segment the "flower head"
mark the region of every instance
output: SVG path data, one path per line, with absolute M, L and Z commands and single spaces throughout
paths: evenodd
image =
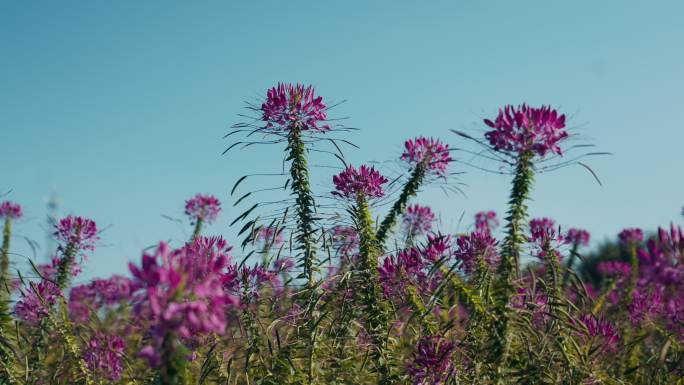
M 642 242 L 644 238 L 643 231 L 639 228 L 626 228 L 619 233 L 620 242 L 624 245 L 636 244 Z
M 21 205 L 13 203 L 9 201 L 5 201 L 0 204 L 0 218 L 4 218 L 17 219 L 23 216 Z
M 349 166 L 342 172 L 332 178 L 337 191 L 332 194 L 348 198 L 353 198 L 359 193 L 369 198 L 378 198 L 384 195 L 382 185 L 388 181 L 376 170 L 372 167 L 361 165 L 357 171 L 353 166 Z
M 267 249 L 276 248 L 283 244 L 284 240 L 282 228 L 274 227 L 261 227 L 258 231 L 256 235 L 256 241 L 260 244 Z
M 631 267 L 629 263 L 620 261 L 605 261 L 597 264 L 597 271 L 603 275 L 607 277 L 613 277 L 619 279 L 624 279 L 630 275 Z
M 37 325 L 44 318 L 48 315 L 49 311 L 58 299 L 62 295 L 61 291 L 57 285 L 51 281 L 43 280 L 38 283 L 30 283 L 28 288 L 22 294 L 22 299 L 15 304 L 15 314 L 21 319 L 32 325 Z
M 217 198 L 211 195 L 206 195 L 198 194 L 186 201 L 185 208 L 185 214 L 189 216 L 191 223 L 195 224 L 199 221 L 207 223 L 211 223 L 215 221 L 221 211 L 220 202 Z
M 586 336 L 591 338 L 598 339 L 602 349 L 609 350 L 614 350 L 619 339 L 619 335 L 612 324 L 601 317 L 596 317 L 590 314 L 585 314 L 580 317 L 580 322 L 586 329 Z
M 123 370 L 123 360 L 125 344 L 123 339 L 119 336 L 115 335 L 108 335 L 101 333 L 97 333 L 88 343 L 84 353 L 84 359 L 88 368 L 100 378 L 112 381 L 118 381 L 121 379 Z
M 481 232 L 485 232 L 490 233 L 494 230 L 499 226 L 499 222 L 497 218 L 496 211 L 482 211 L 475 214 L 475 225 L 476 231 Z
M 435 219 L 435 215 L 429 207 L 416 204 L 408 207 L 403 217 L 403 224 L 405 232 L 412 237 L 428 233 L 432 228 L 432 224 Z
M 97 234 L 98 230 L 95 222 L 86 218 L 75 216 L 68 216 L 68 217 L 61 219 L 57 225 L 57 229 L 54 234 L 58 240 L 67 244 L 71 244 L 82 250 L 94 250 L 94 244 L 99 238 Z
M 590 239 L 590 234 L 587 230 L 574 228 L 570 228 L 567 232 L 565 236 L 565 242 L 572 245 L 583 246 L 588 246 Z
M 85 323 L 93 313 L 97 313 L 100 308 L 121 303 L 122 301 L 130 299 L 135 289 L 133 282 L 128 278 L 119 275 L 115 275 L 107 279 L 96 279 L 87 284 L 75 286 L 70 290 L 68 307 L 71 318 L 78 322 Z
M 485 118 L 484 123 L 493 129 L 484 135 L 496 151 L 507 153 L 520 154 L 531 151 L 542 158 L 551 152 L 562 156 L 563 152 L 558 143 L 567 138 L 568 134 L 565 130 L 565 116 L 548 106 L 542 106 L 537 109 L 524 104 L 519 106 L 506 105 L 499 113 L 494 121 Z
M 449 153 L 449 146 L 434 138 L 419 137 L 415 139 L 410 139 L 405 142 L 405 150 L 400 159 L 408 162 L 412 167 L 422 163 L 426 163 L 429 169 L 433 171 L 438 175 L 445 176 L 447 171 L 447 166 L 452 160 Z
M 267 91 L 267 100 L 261 105 L 262 116 L 262 120 L 266 122 L 266 128 L 281 130 L 290 130 L 297 124 L 301 130 L 312 130 L 321 132 L 329 130 L 330 126 L 326 124 L 318 125 L 328 119 L 325 112 L 326 106 L 320 96 L 315 96 L 314 90 L 312 86 L 306 86 L 299 84 L 294 85 L 290 84 L 280 83 Z
M 466 274 L 471 274 L 475 272 L 478 266 L 478 261 L 483 261 L 485 266 L 492 267 L 498 264 L 499 259 L 499 255 L 497 251 L 497 242 L 489 232 L 480 231 L 476 231 L 466 235 L 459 236 L 456 242 L 457 246 L 455 254 L 456 259 L 459 260 L 461 267 Z
M 347 256 L 357 254 L 360 240 L 358 233 L 354 227 L 337 225 L 333 229 L 333 244 L 339 254 Z
M 555 225 L 555 221 L 549 218 L 537 218 L 530 221 L 530 230 L 531 236 L 530 241 L 541 244 L 552 241 L 557 240 L 562 240 L 562 236 L 558 234 Z
M 411 361 L 407 364 L 407 370 L 413 379 L 413 385 L 443 385 L 452 376 L 455 369 L 451 356 L 454 350 L 454 344 L 440 336 L 427 336 L 421 338 L 417 345 Z

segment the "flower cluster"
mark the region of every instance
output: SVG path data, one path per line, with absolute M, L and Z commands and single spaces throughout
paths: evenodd
M 547 106 L 536 108 L 524 104 L 519 106 L 506 105 L 498 114 L 494 121 L 485 118 L 484 123 L 493 129 L 484 135 L 494 149 L 505 153 L 520 154 L 528 152 L 532 152 L 542 158 L 551 152 L 562 156 L 563 152 L 559 145 L 561 141 L 567 138 L 568 134 L 565 130 L 565 115 Z
M 142 288 L 144 293 L 138 300 L 135 309 L 136 316 L 151 323 L 152 342 L 139 353 L 150 361 L 150 365 L 157 366 L 164 349 L 163 342 L 166 335 L 177 335 L 185 339 L 209 333 L 222 334 L 226 326 L 225 306 L 236 305 L 236 299 L 223 290 L 225 269 L 230 261 L 231 248 L 222 238 L 209 238 L 199 237 L 195 241 L 173 251 L 166 243 L 160 243 L 154 255 L 143 254 L 141 267 L 129 263 L 130 270 L 134 278 L 134 284 Z
M 626 228 L 621 231 L 618 236 L 622 244 L 625 245 L 636 244 L 642 242 L 644 238 L 643 231 L 639 228 Z
M 16 219 L 21 218 L 23 214 L 21 206 L 18 204 L 13 203 L 9 201 L 5 201 L 0 204 L 0 218 L 5 218 Z
M 493 231 L 499 226 L 499 222 L 495 211 L 482 211 L 475 214 L 475 227 L 476 231 L 481 232 L 491 233 Z
M 80 250 L 94 250 L 95 242 L 99 239 L 97 226 L 95 222 L 89 219 L 77 216 L 69 216 L 58 221 L 56 232 L 54 234 L 58 240 L 66 244 L 70 244 L 74 247 Z
M 211 223 L 215 221 L 221 210 L 220 201 L 215 197 L 211 195 L 196 194 L 193 198 L 187 200 L 185 204 L 185 214 L 189 217 L 192 224 L 195 224 L 200 221 L 206 223 Z
M 416 347 L 414 354 L 407 366 L 407 371 L 412 378 L 414 385 L 437 385 L 446 384 L 448 380 L 454 374 L 455 368 L 451 357 L 455 348 L 454 344 L 443 337 L 439 336 L 426 336 L 421 338 Z
M 382 187 L 388 180 L 372 167 L 361 165 L 357 171 L 353 166 L 349 166 L 342 172 L 332 178 L 336 189 L 332 194 L 348 198 L 353 198 L 358 194 L 362 194 L 368 198 L 379 198 L 383 196 L 384 192 Z
M 598 341 L 601 350 L 614 350 L 620 338 L 619 335 L 612 324 L 601 317 L 596 317 L 590 314 L 587 314 L 580 317 L 580 321 L 583 327 L 586 328 L 586 336 Z
M 325 111 L 327 106 L 323 103 L 322 97 L 316 96 L 312 86 L 308 86 L 279 83 L 277 86 L 272 88 L 267 91 L 267 100 L 261 105 L 262 119 L 266 124 L 266 128 L 282 130 L 290 130 L 297 124 L 301 130 L 312 130 L 321 132 L 330 130 L 330 126 L 326 124 L 321 125 L 319 124 L 327 119 Z
M 261 227 L 258 231 L 256 237 L 256 241 L 263 247 L 267 249 L 276 248 L 280 246 L 284 241 L 283 232 L 283 228 L 273 227 L 268 226 L 266 227 Z
M 35 325 L 39 324 L 43 318 L 47 316 L 52 307 L 63 294 L 57 285 L 51 281 L 45 280 L 41 280 L 38 284 L 30 283 L 22 294 L 22 298 L 15 304 L 15 314 L 21 319 L 30 324 Z
M 129 278 L 117 275 L 114 275 L 107 279 L 95 279 L 89 283 L 73 287 L 70 291 L 68 307 L 72 319 L 78 322 L 85 323 L 93 313 L 96 313 L 104 307 L 118 304 L 130 299 L 135 290 L 135 286 Z
M 426 206 L 422 206 L 418 204 L 413 205 L 408 207 L 403 217 L 403 223 L 404 231 L 411 237 L 413 237 L 429 233 L 432 228 L 432 224 L 435 219 L 435 215 L 430 208 Z
M 562 236 L 557 233 L 555 226 L 555 221 L 549 218 L 535 218 L 530 221 L 530 230 L 531 236 L 530 241 L 537 244 L 542 245 L 548 242 L 556 241 L 562 241 Z
M 350 256 L 355 255 L 358 251 L 360 239 L 358 233 L 354 227 L 338 225 L 333 228 L 333 233 L 332 237 L 333 245 L 339 255 Z
M 588 246 L 590 239 L 590 234 L 587 230 L 574 228 L 569 228 L 564 238 L 565 242 L 572 245 L 583 246 Z
M 469 234 L 459 236 L 456 241 L 457 247 L 454 255 L 459 262 L 461 268 L 466 274 L 470 275 L 474 273 L 478 267 L 479 263 L 483 262 L 482 266 L 489 268 L 495 267 L 498 263 L 500 258 L 497 249 L 497 241 L 493 238 L 489 232 L 483 231 L 476 231 Z
M 427 164 L 428 168 L 440 176 L 445 176 L 447 171 L 447 166 L 452 160 L 449 151 L 449 146 L 434 138 L 419 137 L 414 139 L 410 139 L 405 142 L 405 150 L 401 156 L 401 159 L 407 162 L 414 167 L 419 164 L 423 163 Z
M 84 359 L 89 369 L 101 378 L 105 378 L 111 381 L 117 381 L 121 380 L 124 366 L 124 356 L 125 342 L 119 335 L 109 335 L 101 333 L 97 333 L 88 343 L 84 355 Z

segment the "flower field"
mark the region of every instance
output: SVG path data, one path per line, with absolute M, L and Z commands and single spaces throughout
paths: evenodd
M 579 164 L 594 173 L 580 160 L 599 153 L 582 153 L 588 146 L 576 144 L 577 135 L 566 127 L 566 114 L 550 106 L 506 105 L 496 115 L 482 121 L 480 134 L 446 130 L 442 138 L 409 137 L 395 160 L 401 171 L 386 173 L 384 164 L 348 164 L 343 150 L 354 146 L 347 135 L 353 130 L 334 117 L 334 108 L 311 86 L 281 83 L 266 91 L 259 102 L 247 104 L 247 112 L 226 136 L 231 142 L 225 153 L 237 161 L 248 148 L 282 153 L 277 186 L 262 186 L 279 198 L 268 202 L 243 186 L 247 175 L 233 182 L 229 197 L 198 194 L 185 201 L 186 225 L 193 235 L 181 246 L 162 241 L 139 256 L 129 256 L 128 273 L 77 284 L 73 282 L 105 237 L 94 220 L 71 215 L 54 222 L 54 238 L 59 245 L 50 264 L 32 263 L 30 271 L 13 271 L 13 231 L 23 223 L 21 202 L 7 201 L 0 204 L 3 233 L 0 267 L 0 384 L 128 384 L 151 385 L 285 384 L 474 385 L 537 384 L 684 385 L 684 231 L 668 222 L 658 229 L 626 228 L 615 236 L 615 254 L 605 255 L 589 249 L 590 234 L 578 224 L 561 224 L 548 217 L 530 218 L 526 205 L 535 197 L 535 175 Z M 511 183 L 507 212 L 482 211 L 465 220 L 467 231 L 451 234 L 441 229 L 435 212 L 421 201 L 421 191 L 432 184 L 454 189 L 457 172 L 475 158 Z M 313 184 L 313 153 L 327 157 L 338 167 L 325 190 Z M 230 241 L 205 230 L 218 220 L 230 225 Z M 239 208 L 239 215 L 225 216 L 227 206 Z M 453 218 L 467 201 L 454 201 Z

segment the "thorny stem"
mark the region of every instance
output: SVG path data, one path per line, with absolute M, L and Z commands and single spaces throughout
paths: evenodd
M 391 370 L 388 354 L 385 348 L 387 329 L 387 311 L 384 304 L 377 274 L 378 264 L 377 260 L 379 252 L 378 245 L 372 226 L 372 220 L 365 194 L 358 192 L 356 197 L 355 220 L 357 229 L 360 239 L 359 254 L 360 284 L 361 300 L 364 306 L 366 314 L 366 328 L 373 345 L 371 355 L 377 371 L 379 385 L 394 385 L 397 379 Z
M 519 263 L 522 245 L 525 239 L 521 229 L 526 219 L 527 206 L 525 202 L 529 197 L 534 175 L 532 165 L 533 153 L 527 150 L 518 156 L 513 184 L 510 196 L 507 220 L 507 234 L 502 247 L 501 260 L 498 270 L 499 280 L 496 291 L 497 303 L 495 309 L 495 318 L 493 347 L 490 358 L 496 366 L 496 377 L 501 381 L 510 346 L 508 324 L 508 305 L 510 298 L 514 291 L 513 278 L 519 276 Z
M 409 200 L 416 195 L 425 177 L 428 166 L 429 157 L 425 157 L 423 161 L 417 164 L 408 181 L 405 185 L 399 197 L 381 223 L 376 235 L 377 242 L 380 248 L 384 248 L 384 244 L 391 229 L 395 224 L 398 218 L 405 210 Z

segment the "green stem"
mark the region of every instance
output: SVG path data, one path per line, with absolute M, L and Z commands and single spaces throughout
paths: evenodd
M 377 239 L 373 230 L 373 223 L 366 198 L 362 192 L 358 192 L 356 197 L 355 220 L 360 239 L 359 254 L 360 295 L 366 315 L 366 329 L 373 345 L 371 353 L 371 357 L 378 373 L 378 385 L 395 385 L 397 378 L 392 372 L 386 347 L 387 333 L 387 311 L 384 303 L 377 273 L 379 252 Z
M 75 257 L 77 252 L 77 248 L 74 242 L 69 242 L 66 247 L 62 257 L 59 262 L 57 272 L 57 283 L 60 289 L 63 290 L 69 286 L 72 268 L 75 261 Z
M 381 223 L 376 235 L 377 242 L 380 248 L 384 248 L 384 244 L 390 231 L 395 224 L 398 218 L 405 210 L 410 198 L 416 195 L 425 177 L 427 170 L 429 157 L 425 157 L 425 160 L 417 165 L 411 175 L 408 181 L 405 185 L 399 197 Z
M 626 306 L 632 305 L 634 294 L 636 288 L 639 274 L 639 262 L 637 256 L 637 246 L 635 242 L 630 242 L 629 246 L 630 266 L 631 268 L 629 284 L 627 289 Z
M 522 229 L 526 219 L 527 211 L 526 200 L 528 200 L 534 176 L 532 165 L 533 153 L 527 150 L 518 156 L 513 184 L 510 196 L 507 220 L 507 234 L 502 247 L 501 260 L 498 270 L 498 286 L 496 290 L 497 304 L 494 310 L 496 320 L 494 326 L 493 347 L 491 356 L 496 367 L 498 381 L 502 381 L 502 371 L 506 362 L 510 345 L 508 325 L 508 303 L 514 291 L 513 279 L 519 276 L 519 263 L 522 245 L 525 241 Z
M 562 287 L 566 288 L 569 282 L 571 273 L 575 260 L 577 256 L 577 252 L 579 245 L 576 241 L 572 247 L 570 251 L 569 257 L 567 262 L 562 282 Z
M 9 271 L 10 260 L 9 255 L 11 235 L 11 219 L 8 215 L 5 219 L 4 227 L 3 240 L 0 259 L 0 327 L 6 331 L 11 329 L 12 321 L 10 305 L 12 290 L 11 277 Z
M 198 218 L 196 222 L 191 240 L 192 241 L 193 241 L 198 238 L 201 234 L 202 229 L 203 225 L 203 220 L 200 218 Z

